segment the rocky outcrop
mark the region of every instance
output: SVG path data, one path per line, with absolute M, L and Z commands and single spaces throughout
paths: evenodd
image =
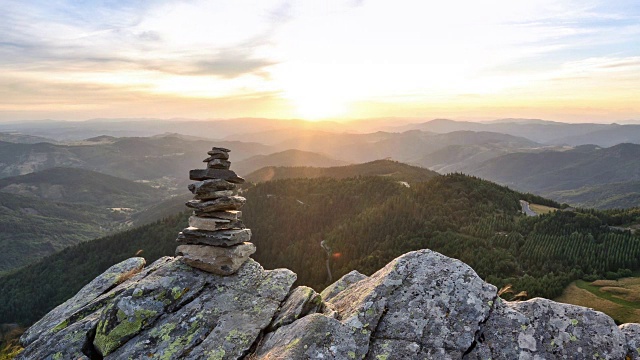
M 640 339 L 640 324 L 626 324 L 618 328 L 610 317 L 591 309 L 538 298 L 521 302 L 507 302 L 499 298 L 495 287 L 484 282 L 464 263 L 429 250 L 420 250 L 403 255 L 369 277 L 352 272 L 327 289 L 328 301 L 308 287 L 291 288 L 296 275 L 285 269 L 267 271 L 251 259 L 242 264 L 237 272 L 229 276 L 220 276 L 186 265 L 184 257 L 165 257 L 142 269 L 143 259 L 134 258 L 114 266 L 80 291 L 78 295 L 58 307 L 29 329 L 20 340 L 26 348 L 19 359 L 203 359 L 374 359 L 638 359 Z
M 79 293 L 89 293 L 93 296 L 79 303 L 77 296 L 61 305 L 30 328 L 21 341 L 25 348 L 18 359 L 139 359 L 143 358 L 160 359 L 237 359 L 246 356 L 261 333 L 269 324 L 289 292 L 296 277 L 291 271 L 283 269 L 267 271 L 252 259 L 245 262 L 237 273 L 229 276 L 219 276 L 186 265 L 181 257 L 163 258 L 111 289 L 89 285 Z M 118 265 L 119 270 L 139 260 L 135 258 Z M 115 273 L 112 267 L 102 278 L 130 272 Z

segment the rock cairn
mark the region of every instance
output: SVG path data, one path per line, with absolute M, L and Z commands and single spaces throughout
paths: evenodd
M 207 168 L 191 170 L 189 175 L 191 180 L 198 181 L 188 186 L 189 190 L 194 194 L 194 199 L 186 203 L 187 207 L 194 209 L 194 213 L 189 219 L 189 227 L 180 232 L 176 241 L 181 244 L 176 248 L 176 255 L 183 256 L 183 260 L 191 266 L 212 273 L 225 276 L 235 273 L 256 249 L 255 245 L 249 242 L 251 235 L 251 230 L 245 227 L 241 219 L 242 214 L 240 210 L 247 200 L 243 197 L 235 195 L 236 185 L 245 182 L 243 178 L 238 176 L 234 171 L 230 170 L 229 149 L 214 147 L 208 153 L 209 157 L 204 160 L 207 164 Z

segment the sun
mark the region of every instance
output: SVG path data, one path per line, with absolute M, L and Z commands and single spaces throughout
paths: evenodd
M 330 99 L 314 96 L 305 96 L 293 100 L 298 116 L 305 120 L 312 121 L 319 121 L 325 119 L 337 117 L 344 114 L 346 110 L 346 106 L 341 102 L 335 99 Z

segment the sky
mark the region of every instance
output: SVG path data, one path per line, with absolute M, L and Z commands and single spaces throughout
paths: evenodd
M 609 122 L 640 119 L 640 2 L 636 0 L 535 0 L 434 1 L 376 0 L 277 1 L 267 0 L 188 0 L 128 1 L 4 0 L 0 17 L 0 120 L 122 118 L 140 117 L 221 119 L 241 117 L 298 118 L 310 120 L 394 117 L 484 120 L 503 118 L 535 118 L 574 122 Z

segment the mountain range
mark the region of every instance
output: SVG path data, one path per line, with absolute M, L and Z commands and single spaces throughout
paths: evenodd
M 640 125 L 636 124 L 621 125 L 617 124 L 568 123 L 541 120 L 515 119 L 506 119 L 499 121 L 483 122 L 456 121 L 445 119 L 435 119 L 424 123 L 410 124 L 393 128 L 390 130 L 400 132 L 410 130 L 419 130 L 440 133 L 447 133 L 457 131 L 488 131 L 524 137 L 543 144 L 552 145 L 569 145 L 574 146 L 592 144 L 607 147 L 626 142 L 640 143 Z
M 596 146 L 582 146 L 564 151 L 547 151 L 532 153 L 513 153 L 494 158 L 479 164 L 467 167 L 462 171 L 484 178 L 524 191 L 546 194 L 556 191 L 576 189 L 587 186 L 640 180 L 640 145 L 634 144 L 620 144 L 609 148 L 603 148 Z

